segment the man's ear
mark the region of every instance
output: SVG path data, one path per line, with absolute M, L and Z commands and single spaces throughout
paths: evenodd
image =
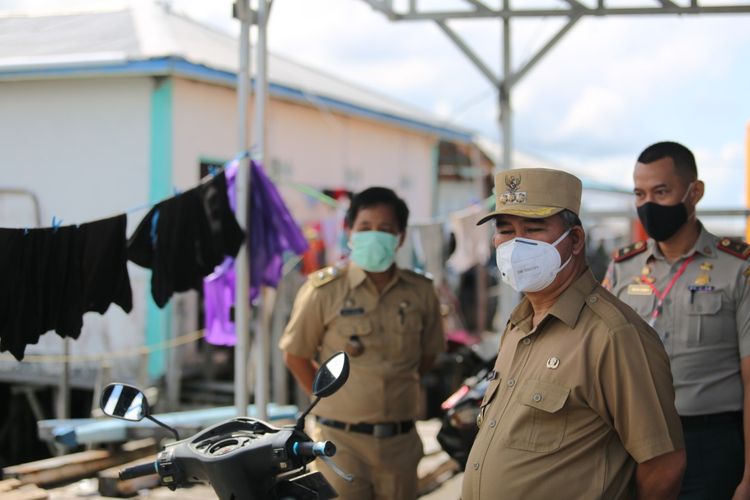
M 691 202 L 694 207 L 701 200 L 705 192 L 705 186 L 704 182 L 700 180 L 696 180 L 693 185 L 693 191 L 690 196 Z
M 584 252 L 585 250 L 586 235 L 584 230 L 582 226 L 573 226 L 571 229 L 570 236 L 572 240 L 573 245 L 572 250 L 573 255 L 578 255 Z

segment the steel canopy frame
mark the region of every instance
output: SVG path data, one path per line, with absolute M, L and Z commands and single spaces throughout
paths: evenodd
M 487 5 L 487 0 L 462 0 L 466 8 L 430 11 L 423 8 L 423 2 L 409 0 L 407 7 L 399 9 L 394 6 L 394 0 L 363 0 L 375 10 L 382 13 L 391 21 L 415 21 L 424 20 L 433 21 L 490 82 L 497 89 L 500 112 L 499 118 L 502 141 L 502 165 L 496 165 L 496 170 L 505 170 L 511 168 L 513 144 L 511 98 L 512 89 L 581 18 L 587 16 L 622 16 L 704 14 L 750 14 L 750 3 L 729 3 L 722 5 L 702 5 L 699 0 L 691 0 L 684 5 L 668 0 L 654 0 L 654 6 L 609 7 L 606 0 L 596 0 L 596 5 L 592 7 L 577 0 L 560 0 L 560 6 L 549 8 L 512 8 L 510 0 L 502 0 L 502 7 L 494 8 Z M 499 18 L 502 23 L 503 38 L 502 45 L 502 75 L 496 76 L 482 60 L 448 24 L 449 20 L 486 19 Z M 511 54 L 511 19 L 516 18 L 547 18 L 551 17 L 567 18 L 567 22 L 525 63 L 515 72 L 512 67 Z

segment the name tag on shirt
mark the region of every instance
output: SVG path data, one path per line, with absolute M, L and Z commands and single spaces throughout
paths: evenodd
M 715 287 L 712 285 L 688 285 L 688 290 L 691 292 L 710 292 L 715 290 Z
M 653 289 L 647 285 L 641 284 L 630 284 L 627 289 L 627 295 L 640 295 L 644 296 L 653 295 Z
M 356 308 L 345 308 L 340 310 L 340 315 L 343 316 L 350 316 L 361 315 L 365 313 L 364 308 L 360 307 Z

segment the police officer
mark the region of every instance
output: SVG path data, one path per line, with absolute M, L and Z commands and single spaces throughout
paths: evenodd
M 750 498 L 750 476 L 746 470 L 743 447 L 747 450 L 748 422 L 743 423 L 743 406 L 746 419 L 750 402 L 750 290 L 750 247 L 745 243 L 715 236 L 706 230 L 696 216 L 696 206 L 704 192 L 704 183 L 698 179 L 694 156 L 685 146 L 672 142 L 660 142 L 645 149 L 638 158 L 634 172 L 635 200 L 639 218 L 650 238 L 646 241 L 639 241 L 617 251 L 603 284 L 652 324 L 660 336 L 669 355 L 676 392 L 676 405 L 683 424 L 688 461 L 680 498 L 689 499 L 730 499 L 736 493 L 735 498 Z
M 461 499 L 621 499 L 642 498 L 667 499 L 676 497 L 685 461 L 680 423 L 673 403 L 674 395 L 667 355 L 656 333 L 628 307 L 600 287 L 585 261 L 585 234 L 578 216 L 582 189 L 580 179 L 563 171 L 531 168 L 497 173 L 495 179 L 496 209 L 478 223 L 494 220 L 497 264 L 504 282 L 523 294 L 523 299 L 512 313 L 501 338 L 500 350 L 478 417 L 479 430 L 467 462 Z
M 429 369 L 435 358 L 445 345 L 438 300 L 431 280 L 419 274 L 398 268 L 394 263 L 395 251 L 403 243 L 408 217 L 408 206 L 390 188 L 372 187 L 355 195 L 346 215 L 351 251 L 349 264 L 324 269 L 311 275 L 297 295 L 290 320 L 280 341 L 287 365 L 303 388 L 309 393 L 317 363 L 338 351 L 346 351 L 350 356 L 351 366 L 349 380 L 336 394 L 320 401 L 313 411 L 317 418 L 316 438 L 334 441 L 338 449 L 335 459 L 337 466 L 356 477 L 352 483 L 345 482 L 324 463 L 320 469 L 342 498 L 355 500 L 380 499 L 386 500 L 415 499 L 417 494 L 417 465 L 423 454 L 422 444 L 415 428 L 418 409 L 420 375 Z

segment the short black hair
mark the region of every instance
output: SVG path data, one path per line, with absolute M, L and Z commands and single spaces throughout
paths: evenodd
M 345 216 L 345 220 L 347 227 L 351 228 L 356 218 L 358 213 L 361 209 L 368 208 L 379 205 L 387 205 L 393 208 L 399 227 L 399 231 L 404 231 L 408 225 L 409 210 L 404 200 L 399 197 L 393 190 L 383 187 L 370 187 L 354 195 Z
M 565 209 L 557 214 L 562 218 L 565 229 L 570 229 L 576 226 L 581 226 L 582 228 L 582 223 L 578 215 L 577 215 L 569 209 Z
M 640 154 L 637 161 L 640 163 L 647 164 L 665 158 L 671 158 L 674 162 L 676 173 L 687 182 L 691 182 L 697 180 L 697 167 L 694 155 L 688 148 L 676 142 L 665 141 L 653 144 L 645 149 Z

